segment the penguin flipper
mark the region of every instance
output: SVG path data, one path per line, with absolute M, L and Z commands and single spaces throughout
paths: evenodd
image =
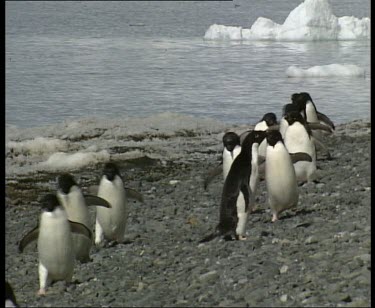
M 217 176 L 222 173 L 221 162 L 218 166 L 208 171 L 208 173 L 204 180 L 204 189 L 207 190 L 207 188 L 210 182 Z
M 268 131 L 278 131 L 280 127 L 280 126 L 279 124 L 275 124 L 270 126 L 265 130 Z
M 314 136 L 313 135 L 312 139 L 315 145 L 320 148 L 324 150 L 326 153 L 328 159 L 331 159 L 331 155 L 328 149 L 319 139 Z
M 39 234 L 39 226 L 37 226 L 34 228 L 23 237 L 18 246 L 18 249 L 20 253 L 22 253 L 25 247 L 30 243 L 38 238 Z
M 308 122 L 307 125 L 310 129 L 311 130 L 324 130 L 330 133 L 333 133 L 333 131 L 331 127 L 321 123 L 313 122 Z
M 93 238 L 91 230 L 89 229 L 83 224 L 76 222 L 75 222 L 68 220 L 70 225 L 71 231 L 72 232 L 79 234 L 81 234 L 87 237 L 91 240 Z
M 245 202 L 245 211 L 247 212 L 249 208 L 250 202 L 251 189 L 250 189 L 249 185 L 249 181 L 247 181 L 243 186 L 242 184 L 241 191 L 243 194 Z
M 134 199 L 142 203 L 144 202 L 144 200 L 143 195 L 134 189 L 128 187 L 124 187 L 126 192 L 126 196 L 129 198 Z
M 90 206 L 100 206 L 108 208 L 111 208 L 111 206 L 109 202 L 102 198 L 94 195 L 84 195 L 85 200 L 87 205 Z
M 289 153 L 293 164 L 299 161 L 305 161 L 312 162 L 312 158 L 309 154 L 302 152 L 297 152 L 295 153 Z
M 322 121 L 328 125 L 334 130 L 335 130 L 335 128 L 334 124 L 329 118 L 329 117 L 322 113 L 318 111 L 316 111 L 317 115 L 317 118 L 321 121 Z

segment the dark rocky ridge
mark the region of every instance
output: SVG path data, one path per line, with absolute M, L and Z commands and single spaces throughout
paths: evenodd
M 6 278 L 13 287 L 20 306 L 172 306 L 176 307 L 201 306 L 370 306 L 371 245 L 370 200 L 371 191 L 370 168 L 370 123 L 361 120 L 338 126 L 334 135 L 325 139 L 334 159 L 318 161 L 320 184 L 306 184 L 300 188 L 300 199 L 297 213 L 285 212 L 277 223 L 271 223 L 271 214 L 268 207 L 264 182 L 258 188 L 258 210 L 249 216 L 246 241 L 232 241 L 214 240 L 205 244 L 198 244 L 199 240 L 213 230 L 218 221 L 222 178 L 218 176 L 205 192 L 202 185 L 205 172 L 217 164 L 217 154 L 210 151 L 201 156 L 190 157 L 188 152 L 185 160 L 161 162 L 146 160 L 146 164 L 131 164 L 125 161 L 118 162 L 127 184 L 143 193 L 145 198 L 145 204 L 132 203 L 126 238 L 133 240 L 131 244 L 92 249 L 92 263 L 77 264 L 73 278 L 78 282 L 66 288 L 62 282 L 58 282 L 47 289 L 47 296 L 39 298 L 35 295 L 39 287 L 36 244 L 30 245 L 22 255 L 17 252 L 17 243 L 37 222 L 40 211 L 37 201 L 38 195 L 54 188 L 56 174 L 42 173 L 7 182 L 6 219 Z M 94 167 L 73 174 L 83 189 L 98 183 L 100 168 Z M 91 209 L 93 224 L 95 210 Z M 193 141 L 195 136 L 185 136 Z

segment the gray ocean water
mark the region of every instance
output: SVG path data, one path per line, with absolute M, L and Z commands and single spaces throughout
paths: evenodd
M 289 102 L 290 95 L 295 92 L 306 91 L 310 93 L 319 110 L 325 113 L 337 124 L 360 118 L 370 118 L 370 41 L 294 42 L 211 42 L 203 40 L 204 33 L 211 24 L 237 25 L 249 28 L 258 17 L 267 17 L 280 24 L 301 1 L 293 0 L 237 1 L 70 1 L 6 1 L 6 123 L 25 128 L 59 123 L 68 120 L 90 116 L 107 117 L 142 117 L 167 111 L 203 117 L 210 117 L 231 124 L 256 123 L 264 113 L 274 111 L 279 117 L 282 105 Z M 354 64 L 366 69 L 366 78 L 337 77 L 296 79 L 286 77 L 285 70 L 293 64 L 303 68 L 333 63 Z M 366 17 L 370 16 L 370 1 L 331 0 L 332 13 L 338 17 L 345 16 Z

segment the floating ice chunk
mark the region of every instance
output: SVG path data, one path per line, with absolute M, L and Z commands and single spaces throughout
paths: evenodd
M 274 40 L 280 30 L 280 25 L 267 18 L 261 17 L 259 17 L 254 23 L 251 28 L 250 31 L 250 35 L 245 36 L 253 39 L 266 40 Z
M 242 40 L 242 35 L 241 33 L 242 27 L 228 26 L 214 24 L 209 27 L 209 28 L 206 32 L 205 37 L 206 39 L 219 40 Z
M 370 18 L 364 17 L 366 18 L 359 19 L 352 16 L 344 16 L 339 18 L 338 19 L 338 24 L 340 29 L 338 37 L 339 40 L 349 40 L 362 39 L 366 39 L 370 38 Z
M 346 65 L 338 64 L 331 64 L 329 65 L 319 66 L 315 66 L 305 69 L 299 68 L 295 66 L 291 66 L 287 68 L 286 73 L 288 77 L 319 77 L 338 76 L 348 77 L 346 76 L 365 77 L 365 71 L 364 69 L 352 64 L 344 64 Z
M 338 18 L 332 14 L 331 8 L 327 0 L 306 0 L 293 10 L 292 10 L 282 25 L 278 24 L 267 18 L 259 17 L 249 29 L 214 24 L 209 27 L 204 36 L 205 39 L 212 40 L 264 40 L 287 41 L 306 41 L 329 40 L 361 40 L 370 38 L 370 18 L 366 17 L 361 19 L 356 18 L 352 16 L 345 16 Z
M 68 144 L 66 141 L 54 138 L 37 137 L 30 140 L 21 141 L 17 142 L 18 141 L 9 141 L 6 145 L 9 150 L 13 149 L 14 152 L 18 153 L 37 154 L 52 153 L 58 151 L 62 151 L 67 150 Z
M 40 163 L 39 165 L 42 169 L 55 170 L 68 170 L 77 169 L 87 165 L 94 164 L 101 162 L 109 161 L 111 155 L 105 150 L 98 152 L 78 152 L 71 154 L 60 152 L 55 153 L 50 156 L 47 161 Z

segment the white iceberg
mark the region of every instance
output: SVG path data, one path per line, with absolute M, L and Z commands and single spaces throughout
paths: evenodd
M 215 24 L 210 26 L 204 35 L 204 39 L 211 40 L 261 40 L 284 41 L 306 41 L 329 40 L 366 40 L 370 39 L 370 18 L 366 17 L 359 19 L 352 16 L 344 16 L 339 18 L 332 14 L 331 8 L 327 0 L 306 0 L 291 12 L 282 25 L 276 23 L 268 18 L 260 17 L 254 22 L 250 29 L 239 27 L 220 25 Z
M 307 69 L 303 69 L 295 66 L 291 66 L 287 68 L 286 73 L 288 77 L 319 77 L 342 76 L 346 77 L 350 76 L 361 77 L 365 77 L 365 71 L 364 69 L 352 64 L 329 64 L 331 65 L 315 66 L 311 67 Z

